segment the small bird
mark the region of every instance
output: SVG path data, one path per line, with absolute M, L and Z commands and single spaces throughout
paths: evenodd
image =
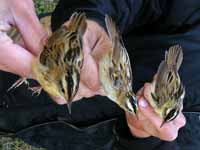
M 153 82 L 153 86 L 152 87 L 151 92 L 148 96 L 148 99 L 150 103 L 155 110 L 155 111 L 163 120 L 161 127 L 166 123 L 171 121 L 175 119 L 180 112 L 183 104 L 183 100 L 185 95 L 185 89 L 181 81 L 178 71 L 182 63 L 183 57 L 183 52 L 181 46 L 177 45 L 170 47 L 168 51 L 166 51 L 165 56 L 165 60 L 163 60 L 160 64 L 158 69 L 156 78 Z
M 105 17 L 105 21 L 109 37 L 112 43 L 112 48 L 106 52 L 104 56 L 103 55 L 99 63 L 99 72 L 100 82 L 102 86 L 102 90 L 104 95 L 105 95 L 120 106 L 124 110 L 136 115 L 138 108 L 136 97 L 132 90 L 132 72 L 129 57 L 126 49 L 122 41 L 122 39 L 117 30 L 115 23 L 113 22 L 112 18 L 107 15 Z
M 37 87 L 29 88 L 35 93 L 40 94 L 41 89 L 45 90 L 48 94 L 55 97 L 64 98 L 68 105 L 68 109 L 71 114 L 71 105 L 72 101 L 78 90 L 79 86 L 80 77 L 80 73 L 83 63 L 83 36 L 87 28 L 86 17 L 85 13 L 80 13 L 74 12 L 70 18 L 68 26 L 63 25 L 53 33 L 44 46 L 43 50 L 39 56 L 39 57 L 34 60 L 32 64 L 32 72 L 34 77 L 39 83 L 42 87 Z M 12 88 L 19 86 L 26 78 L 21 78 L 23 79 L 17 81 Z

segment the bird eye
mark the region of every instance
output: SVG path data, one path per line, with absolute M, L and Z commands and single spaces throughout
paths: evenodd
M 65 89 L 63 87 L 62 81 L 60 81 L 59 84 L 60 89 L 62 93 L 65 93 Z
M 120 85 L 120 81 L 117 77 L 114 81 L 114 86 L 119 87 Z
M 64 93 L 65 93 L 65 92 L 64 88 L 61 88 L 61 92 Z
M 174 109 L 170 110 L 170 111 L 166 113 L 165 121 L 167 122 L 171 121 L 175 119 L 179 113 L 177 109 Z
M 118 75 L 114 73 L 113 75 L 112 73 L 112 79 L 114 83 L 113 83 L 115 87 L 119 87 L 120 85 L 120 80 Z
M 137 107 L 138 108 L 136 99 L 133 97 L 129 95 L 128 97 L 128 101 L 127 99 L 125 106 L 130 112 L 134 112 L 136 115 L 137 111 Z

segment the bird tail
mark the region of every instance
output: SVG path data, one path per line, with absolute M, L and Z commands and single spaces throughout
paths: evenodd
M 183 57 L 183 53 L 182 49 L 180 45 L 177 45 L 170 47 L 168 51 L 166 51 L 165 58 L 165 60 L 167 64 L 171 69 L 171 67 L 174 68 L 174 66 L 177 70 L 178 71 L 182 63 Z
M 81 35 L 83 35 L 85 32 L 87 27 L 86 18 L 86 14 L 84 13 L 78 13 L 76 12 L 72 14 L 69 21 L 68 29 L 73 32 L 77 32 Z
M 112 42 L 113 51 L 112 52 L 112 57 L 114 61 L 118 62 L 118 61 L 120 58 L 122 49 L 121 46 L 122 46 L 120 42 L 120 36 L 118 31 L 117 30 L 116 24 L 114 22 L 110 16 L 106 15 L 105 17 L 105 21 L 107 30 L 109 37 Z

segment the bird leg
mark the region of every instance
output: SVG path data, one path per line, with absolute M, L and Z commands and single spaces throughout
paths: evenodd
M 29 86 L 29 84 L 26 78 L 24 77 L 23 77 L 19 79 L 6 91 L 11 91 L 9 90 L 14 89 L 18 87 L 24 83 Z
M 29 87 L 28 89 L 32 91 L 33 92 L 32 95 L 36 94 L 36 96 L 39 96 L 42 90 L 42 87 L 41 86 L 38 86 L 34 87 Z

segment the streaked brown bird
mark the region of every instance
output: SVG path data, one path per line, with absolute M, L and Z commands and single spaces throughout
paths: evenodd
M 183 57 L 183 52 L 181 46 L 177 45 L 170 47 L 168 51 L 166 51 L 165 58 L 160 64 L 157 73 L 156 79 L 154 80 L 151 92 L 148 96 L 148 101 L 149 99 L 150 103 L 155 110 L 156 113 L 162 118 L 163 118 L 163 123 L 161 124 L 161 128 L 164 124 L 164 123 L 169 122 L 175 119 L 180 112 L 182 108 L 183 104 L 183 100 L 185 95 L 185 89 L 181 81 L 178 71 L 182 63 Z
M 116 103 L 123 109 L 134 114 L 136 114 L 138 107 L 136 97 L 132 90 L 132 72 L 128 53 L 122 41 L 122 39 L 118 31 L 116 26 L 111 17 L 110 17 L 106 15 L 105 18 L 106 25 L 109 37 L 112 43 L 112 48 L 108 50 L 102 58 L 99 63 L 99 71 L 100 81 L 103 88 L 103 93 L 109 98 Z
M 34 60 L 32 66 L 32 70 L 34 78 L 40 83 L 41 87 L 37 87 L 29 88 L 35 93 L 40 93 L 41 89 L 43 89 L 50 95 L 55 97 L 64 98 L 68 105 L 69 112 L 71 113 L 71 105 L 72 101 L 78 90 L 79 86 L 80 77 L 80 73 L 83 63 L 83 36 L 87 28 L 86 17 L 85 13 L 80 13 L 75 12 L 72 15 L 67 26 L 63 25 L 57 30 L 53 33 L 44 46 L 44 48 L 39 57 Z M 26 79 L 22 79 L 17 81 L 10 89 L 19 86 Z

